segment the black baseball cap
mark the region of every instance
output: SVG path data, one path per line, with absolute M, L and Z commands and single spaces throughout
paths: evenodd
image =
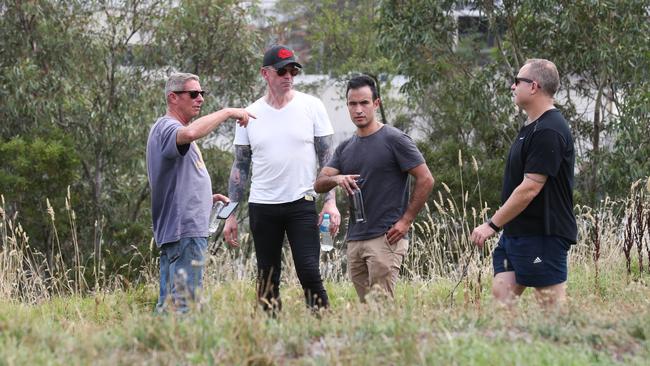
M 263 62 L 264 67 L 270 66 L 276 69 L 280 69 L 290 64 L 297 66 L 298 68 L 302 68 L 302 65 L 296 61 L 294 52 L 286 47 L 281 45 L 275 45 L 267 50 L 264 55 Z

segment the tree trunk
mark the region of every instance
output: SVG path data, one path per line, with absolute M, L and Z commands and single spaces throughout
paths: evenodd
M 380 83 L 377 76 L 373 74 L 368 74 L 375 82 L 378 96 L 381 98 L 380 85 Z M 379 103 L 381 104 L 379 105 L 380 111 L 381 119 L 384 124 L 389 124 L 389 123 L 386 117 L 383 103 Z
M 603 84 L 601 84 L 598 89 L 598 90 L 595 102 L 593 123 L 592 142 L 592 158 L 590 184 L 590 199 L 592 206 L 596 201 L 600 193 L 598 185 L 598 175 L 600 160 L 600 134 L 602 125 L 601 122 L 602 117 L 601 114 L 603 91 Z

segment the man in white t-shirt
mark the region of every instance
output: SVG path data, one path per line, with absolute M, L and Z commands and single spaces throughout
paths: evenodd
M 324 167 L 332 154 L 332 140 L 333 130 L 323 103 L 315 97 L 293 90 L 293 80 L 303 66 L 296 61 L 293 51 L 277 44 L 266 51 L 260 73 L 267 83 L 266 94 L 247 108 L 257 119 L 245 128 L 237 127 L 234 141 L 235 147 L 235 158 L 229 180 L 229 198 L 234 201 L 241 201 L 244 197 L 244 190 L 252 166 L 251 188 L 249 198 L 249 216 L 257 260 L 258 274 L 257 293 L 259 302 L 266 311 L 274 312 L 281 309 L 279 289 L 283 241 L 286 233 L 291 250 L 299 280 L 303 288 L 307 305 L 312 309 L 326 308 L 329 304 L 320 273 L 319 264 L 320 251 L 318 226 L 326 213 L 330 215 L 332 235 L 338 231 L 340 216 L 333 191 L 325 195 L 323 208 L 319 216 L 316 211 L 314 184 L 318 168 Z M 237 246 L 237 222 L 234 215 L 225 222 L 224 237 L 230 245 Z

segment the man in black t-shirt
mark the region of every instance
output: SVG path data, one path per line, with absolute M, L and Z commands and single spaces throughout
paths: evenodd
M 567 277 L 567 256 L 570 246 L 576 242 L 577 229 L 573 208 L 573 195 L 575 154 L 573 140 L 569 126 L 562 115 L 553 105 L 553 97 L 559 86 L 559 77 L 556 67 L 552 62 L 542 59 L 530 59 L 520 70 L 511 87 L 515 103 L 525 111 L 528 117 L 511 147 L 505 169 L 502 196 L 503 204 L 487 222 L 475 228 L 471 235 L 471 240 L 480 247 L 503 227 L 504 231 L 493 254 L 494 277 L 493 294 L 500 302 L 509 304 L 516 297 L 522 294 L 526 287 L 534 287 L 539 300 L 546 306 L 562 302 L 566 294 L 565 284 Z
M 366 216 L 365 222 L 350 219 L 347 236 L 348 271 L 362 303 L 370 290 L 376 288 L 392 297 L 402 261 L 408 249 L 408 231 L 414 219 L 423 206 L 433 187 L 434 180 L 421 154 L 410 137 L 396 128 L 381 123 L 374 117 L 380 102 L 374 80 L 367 76 L 360 76 L 349 80 L 346 93 L 349 114 L 357 128 L 355 134 L 337 147 L 332 158 L 321 171 L 314 185 L 315 191 L 321 193 L 327 192 L 339 185 L 350 195 L 357 189 L 361 190 Z M 409 176 L 415 177 L 413 196 L 409 199 Z

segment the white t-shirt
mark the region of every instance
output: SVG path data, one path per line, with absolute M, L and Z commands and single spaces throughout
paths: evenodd
M 318 166 L 314 143 L 314 138 L 333 134 L 332 126 L 323 103 L 317 98 L 294 90 L 294 98 L 281 109 L 276 109 L 267 104 L 263 97 L 246 108 L 250 112 L 258 118 L 250 119 L 246 129 L 237 125 L 234 142 L 235 145 L 250 145 L 252 153 L 252 181 L 249 198 L 251 203 L 275 204 L 295 201 L 306 195 L 316 196 L 313 187 Z

